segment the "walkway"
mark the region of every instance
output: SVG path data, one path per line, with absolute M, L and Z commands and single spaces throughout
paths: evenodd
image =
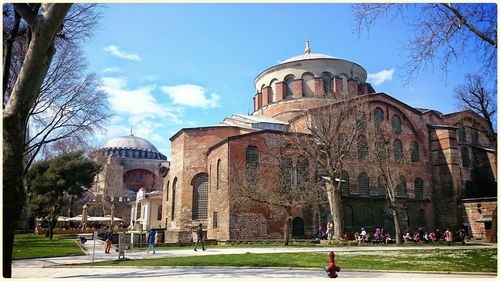
M 93 240 L 89 240 L 85 245 L 86 255 L 65 257 L 13 260 L 13 277 L 20 278 L 27 278 L 31 277 L 44 278 L 145 278 L 172 277 L 195 277 L 199 278 L 214 277 L 257 277 L 317 278 L 323 278 L 327 275 L 323 270 L 311 269 L 278 268 L 222 267 L 116 267 L 57 267 L 69 264 L 88 263 L 93 261 L 118 260 L 118 253 L 104 254 L 104 245 L 102 241 L 96 239 L 95 254 L 92 256 Z M 197 255 L 241 254 L 245 253 L 312 252 L 324 252 L 326 257 L 330 249 L 336 252 L 355 251 L 384 250 L 405 250 L 430 249 L 424 246 L 400 247 L 390 247 L 365 246 L 361 247 L 348 247 L 320 248 L 316 247 L 306 248 L 298 248 L 294 247 L 286 248 L 279 247 L 273 248 L 209 248 L 205 251 L 196 252 L 191 249 L 177 250 L 166 250 L 156 251 L 156 254 L 147 254 L 143 252 L 126 252 L 126 258 L 134 259 L 179 257 Z M 377 277 L 398 278 L 419 277 L 424 278 L 457 277 L 496 277 L 496 275 L 488 274 L 440 274 L 375 271 L 340 271 L 341 278 L 357 277 Z M 495 243 L 476 246 L 467 246 L 467 249 L 496 247 Z M 463 246 L 437 246 L 433 249 L 463 248 Z

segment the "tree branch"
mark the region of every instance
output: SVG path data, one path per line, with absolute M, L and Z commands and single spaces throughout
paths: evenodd
M 15 10 L 17 11 L 30 27 L 31 28 L 33 28 L 35 23 L 35 18 L 36 20 L 37 13 L 35 12 L 30 8 L 28 4 L 13 4 Z

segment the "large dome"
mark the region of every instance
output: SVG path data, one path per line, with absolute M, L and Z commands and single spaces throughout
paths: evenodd
M 337 58 L 328 55 L 316 53 L 304 53 L 306 54 L 302 54 L 286 59 L 285 61 L 281 62 L 281 64 L 298 61 L 313 59 L 335 59 Z
M 123 136 L 112 139 L 102 146 L 102 148 L 127 148 L 132 149 L 147 150 L 155 152 L 159 152 L 155 146 L 147 140 L 131 135 L 127 136 Z

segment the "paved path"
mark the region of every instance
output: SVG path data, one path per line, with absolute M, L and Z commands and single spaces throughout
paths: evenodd
M 114 260 L 118 259 L 118 253 L 104 254 L 104 244 L 101 240 L 96 241 L 95 252 L 92 256 L 93 240 L 89 240 L 85 245 L 87 255 L 65 257 L 30 259 L 17 260 L 13 261 L 13 277 L 22 278 L 123 278 L 193 277 L 201 278 L 212 277 L 257 277 L 317 278 L 323 278 L 327 275 L 323 270 L 311 269 L 277 268 L 205 267 L 90 267 L 57 267 L 63 265 L 85 263 L 96 261 Z M 428 249 L 430 248 L 416 246 L 408 247 L 390 247 L 365 246 L 361 247 L 330 247 L 320 248 L 316 247 L 306 248 L 291 247 L 287 248 L 278 247 L 274 248 L 209 248 L 205 251 L 196 252 L 191 249 L 179 250 L 166 250 L 156 251 L 156 254 L 147 254 L 143 252 L 127 252 L 126 257 L 131 259 L 160 258 L 200 255 L 239 254 L 245 253 L 310 252 L 325 252 L 325 257 L 330 250 L 337 252 L 380 250 L 405 250 Z M 344 271 L 340 272 L 342 278 L 377 277 L 400 278 L 414 277 L 418 278 L 463 277 L 493 277 L 497 275 L 487 274 L 439 274 L 373 271 Z M 486 244 L 479 246 L 465 246 L 470 249 L 496 247 L 496 244 Z M 435 249 L 463 248 L 463 246 L 436 246 Z

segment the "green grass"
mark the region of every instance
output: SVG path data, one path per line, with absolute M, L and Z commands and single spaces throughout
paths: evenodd
M 78 238 L 74 235 L 54 235 L 53 239 L 49 240 L 44 235 L 26 234 L 16 234 L 14 240 L 13 255 L 13 259 L 39 258 L 40 257 L 52 257 L 74 255 L 82 255 L 84 254 L 78 245 L 75 239 Z
M 283 242 L 275 241 L 253 241 L 251 242 L 227 242 L 216 244 L 205 243 L 206 246 L 212 248 L 224 249 L 225 248 L 260 248 L 279 247 L 283 247 Z M 162 246 L 156 245 L 156 251 L 169 250 L 175 250 L 192 249 L 195 245 L 191 243 L 184 245 L 168 245 Z M 294 241 L 289 243 L 288 247 L 326 247 L 320 245 L 317 243 L 312 243 L 309 241 Z M 130 252 L 143 252 L 148 249 L 148 245 L 144 244 L 143 246 L 133 246 L 135 247 L 126 251 Z
M 437 250 L 372 251 L 336 252 L 336 264 L 345 270 L 388 270 L 466 272 L 497 272 L 497 249 L 463 249 Z M 327 253 L 288 253 L 266 254 L 248 254 L 180 257 L 171 258 L 111 261 L 93 263 L 94 266 L 238 266 L 261 267 L 288 267 L 311 268 L 323 268 L 329 261 Z

